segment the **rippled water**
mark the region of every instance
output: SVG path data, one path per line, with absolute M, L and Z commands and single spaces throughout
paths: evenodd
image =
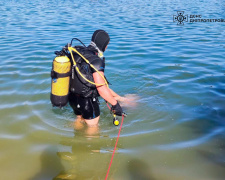
M 80 38 L 85 44 L 89 44 L 92 33 L 97 29 L 104 29 L 110 34 L 111 40 L 106 53 L 106 75 L 112 84 L 111 88 L 122 95 L 134 93 L 140 96 L 137 107 L 132 109 L 126 109 L 128 116 L 125 120 L 118 147 L 110 172 L 109 179 L 124 180 L 152 179 L 157 180 L 198 180 L 225 179 L 225 150 L 224 135 L 225 125 L 224 120 L 225 112 L 224 107 L 225 89 L 224 35 L 225 23 L 186 23 L 182 27 L 173 22 L 173 17 L 180 9 L 187 14 L 200 14 L 206 18 L 225 18 L 225 1 L 193 0 L 184 2 L 175 0 L 149 1 L 125 1 L 99 1 L 45 0 L 24 1 L 2 0 L 0 3 L 0 115 L 1 119 L 0 134 L 0 161 L 1 179 L 15 179 L 19 180 L 32 179 L 104 179 L 119 129 L 112 124 L 112 118 L 105 104 L 101 100 L 100 136 L 93 138 L 85 136 L 85 129 L 80 131 L 74 130 L 71 125 L 75 117 L 69 105 L 62 110 L 53 108 L 49 100 L 50 86 L 50 70 L 55 51 L 60 49 L 74 37 Z

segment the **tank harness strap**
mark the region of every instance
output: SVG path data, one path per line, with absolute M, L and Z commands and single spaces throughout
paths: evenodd
M 109 85 L 112 85 L 108 80 L 105 75 L 104 77 L 105 79 Z
M 56 77 L 56 79 L 59 78 L 67 77 L 71 75 L 71 71 L 70 71 L 66 73 L 60 73 L 56 72 L 53 70 L 51 70 L 51 78 L 55 79 Z
M 108 88 L 108 84 L 107 81 L 106 81 L 104 76 L 89 62 L 90 61 L 86 59 L 80 52 L 75 49 L 77 48 L 69 47 L 68 48 L 68 49 L 71 55 L 72 59 L 73 65 L 76 65 L 76 63 L 74 59 L 73 52 L 76 52 L 86 63 L 90 65 L 91 69 L 92 68 L 104 79 L 105 83 L 103 84 L 98 84 L 91 81 L 84 77 L 84 76 L 80 71 L 78 67 L 76 66 L 75 70 L 76 68 L 76 70 L 80 75 L 83 79 L 92 84 L 98 86 L 106 85 Z

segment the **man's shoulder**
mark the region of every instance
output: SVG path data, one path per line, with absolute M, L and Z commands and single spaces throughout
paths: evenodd
M 95 63 L 102 63 L 102 59 L 97 56 L 99 55 L 92 55 L 90 59 L 90 63 L 94 62 Z
M 85 57 L 91 62 L 89 63 L 96 62 L 100 62 L 98 63 L 102 62 L 102 59 L 98 56 L 97 52 L 94 52 L 87 49 L 86 54 L 85 52 Z
M 97 56 L 98 57 L 93 58 L 93 60 L 89 62 L 99 71 L 103 71 L 104 73 L 105 65 L 104 60 L 103 60 Z M 93 72 L 95 72 L 94 70 Z

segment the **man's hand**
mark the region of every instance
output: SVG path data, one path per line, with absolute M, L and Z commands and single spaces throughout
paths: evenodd
M 113 106 L 112 104 L 111 110 L 113 113 L 119 116 L 122 116 L 123 112 L 123 111 L 119 103 L 117 101 L 117 104 Z

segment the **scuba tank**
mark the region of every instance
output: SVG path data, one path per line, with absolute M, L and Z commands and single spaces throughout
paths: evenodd
M 85 97 L 93 96 L 94 97 L 95 96 L 97 91 L 96 89 L 96 85 L 105 85 L 105 83 L 108 87 L 108 84 L 104 76 L 99 73 L 99 72 L 91 63 L 83 54 L 83 50 L 87 49 L 87 48 L 79 39 L 75 38 L 71 39 L 71 43 L 66 45 L 61 51 L 55 51 L 56 57 L 53 61 L 51 75 L 52 80 L 51 87 L 51 94 L 50 98 L 53 106 L 62 107 L 66 105 L 68 101 L 69 92 L 69 88 L 72 92 L 79 94 L 77 91 L 80 90 L 82 95 L 85 95 Z M 105 82 L 104 84 L 97 84 L 93 82 L 93 78 L 92 74 L 89 73 L 91 72 L 86 72 L 86 68 L 81 67 L 80 64 L 83 60 L 86 66 L 88 69 L 92 68 L 101 75 Z M 83 48 L 82 46 L 78 46 L 72 47 L 72 44 L 73 40 L 77 40 L 83 44 Z M 72 82 L 75 72 L 78 77 L 79 75 L 79 80 L 75 81 L 73 81 Z M 81 86 L 81 89 L 78 88 L 80 81 L 87 86 L 85 88 Z M 76 61 L 75 62 L 74 56 L 76 57 Z M 92 54 L 89 58 L 93 56 Z M 70 67 L 73 65 L 73 68 Z M 72 75 L 72 80 L 71 77 L 71 73 Z
M 50 97 L 52 105 L 55 106 L 60 107 L 60 108 L 66 105 L 68 101 L 69 87 L 71 71 L 71 63 L 69 58 L 61 50 L 60 52 L 56 51 L 55 54 L 57 55 L 53 61 L 52 65 L 51 78 L 51 95 Z

